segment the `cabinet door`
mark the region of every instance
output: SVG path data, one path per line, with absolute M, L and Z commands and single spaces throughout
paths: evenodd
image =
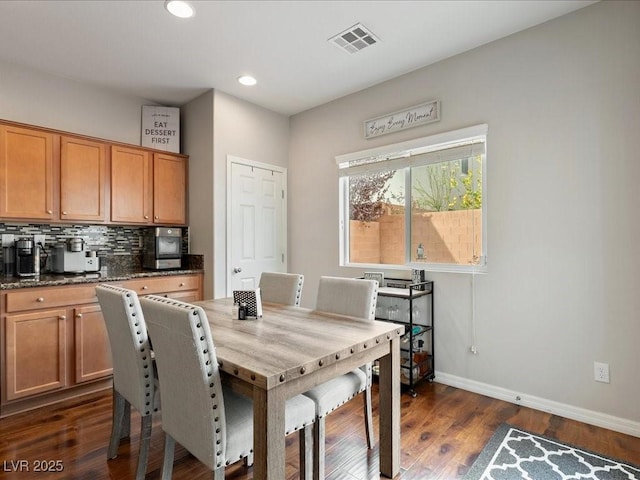
M 60 220 L 94 221 L 105 222 L 105 199 L 106 147 L 103 143 L 68 137 L 61 137 L 60 175 Z
M 154 171 L 153 175 L 154 181 L 153 197 L 154 209 L 154 223 L 161 224 L 186 224 L 186 206 L 187 160 L 182 157 L 156 153 L 154 156 Z
M 175 292 L 170 292 L 164 295 L 166 297 L 171 299 L 178 300 L 183 302 L 190 303 L 196 302 L 201 300 L 199 292 L 192 290 L 193 291 Z
M 74 309 L 75 357 L 75 382 L 79 383 L 109 376 L 112 372 L 112 364 L 109 340 L 104 320 L 100 307 L 96 305 L 83 307 Z
M 111 155 L 111 218 L 112 222 L 133 223 L 150 223 L 152 206 L 152 174 L 150 153 L 143 150 L 117 146 L 112 146 Z
M 0 218 L 17 218 L 50 220 L 54 219 L 53 192 L 53 147 L 54 135 L 36 130 L 7 126 L 0 126 Z
M 6 342 L 5 346 L 6 356 L 6 400 L 11 400 L 54 390 L 66 386 L 65 364 L 66 350 L 66 309 L 48 310 L 30 314 L 6 315 Z

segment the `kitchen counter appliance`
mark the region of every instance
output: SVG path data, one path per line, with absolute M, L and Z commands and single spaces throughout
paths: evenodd
M 75 237 L 68 239 L 66 243 L 53 246 L 51 251 L 52 255 L 51 270 L 56 273 L 76 273 L 95 272 L 100 270 L 99 261 L 95 251 L 86 250 L 86 245 L 83 239 Z
M 40 273 L 40 247 L 36 245 L 33 238 L 24 237 L 18 239 L 15 243 L 15 263 L 16 275 L 20 277 L 25 277 L 38 276 Z
M 158 270 L 163 269 L 170 269 L 181 268 L 181 263 L 182 251 L 181 247 L 182 243 L 182 232 L 181 228 L 176 228 L 156 227 L 145 231 L 144 236 L 143 268 Z

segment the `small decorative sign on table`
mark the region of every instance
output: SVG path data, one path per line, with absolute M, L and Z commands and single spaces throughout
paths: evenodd
M 234 304 L 240 305 L 245 304 L 246 306 L 246 312 L 245 310 L 246 317 L 256 317 L 254 318 L 262 317 L 262 309 L 260 289 L 258 288 L 254 290 L 233 290 L 233 298 Z
M 142 106 L 142 115 L 141 146 L 167 151 L 175 153 L 180 153 L 180 108 L 157 106 Z
M 440 102 L 435 100 L 368 120 L 364 121 L 364 135 L 366 139 L 422 125 L 440 120 Z

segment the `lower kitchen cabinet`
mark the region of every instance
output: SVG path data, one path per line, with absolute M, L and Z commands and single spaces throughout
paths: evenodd
M 6 366 L 3 396 L 8 401 L 43 393 L 62 388 L 67 385 L 66 365 L 66 353 L 67 349 L 66 328 L 67 321 L 65 309 L 56 309 L 24 314 L 7 315 L 5 319 L 5 350 Z
M 112 365 L 110 348 L 107 330 L 101 310 L 98 305 L 74 308 L 74 339 L 75 361 L 75 382 L 80 383 L 102 378 L 112 373 Z
M 93 391 L 110 387 L 112 370 L 109 340 L 102 313 L 94 291 L 97 283 L 50 287 L 36 287 L 2 291 L 0 304 L 2 335 L 0 345 L 0 417 Z M 202 300 L 202 274 L 191 274 L 142 278 L 110 283 L 134 290 L 140 295 L 155 294 L 190 302 Z

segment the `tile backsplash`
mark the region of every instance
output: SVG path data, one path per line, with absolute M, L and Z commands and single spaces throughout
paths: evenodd
M 45 235 L 45 247 L 48 251 L 53 245 L 64 242 L 70 237 L 79 237 L 85 239 L 86 249 L 96 251 L 99 257 L 106 257 L 122 255 L 138 256 L 142 255 L 142 237 L 145 230 L 153 227 L 90 225 L 24 224 L 0 223 L 0 235 L 12 234 L 16 240 L 20 237 L 39 235 Z M 183 254 L 188 253 L 188 228 L 183 228 L 182 249 Z M 3 254 L 0 248 L 0 259 Z

